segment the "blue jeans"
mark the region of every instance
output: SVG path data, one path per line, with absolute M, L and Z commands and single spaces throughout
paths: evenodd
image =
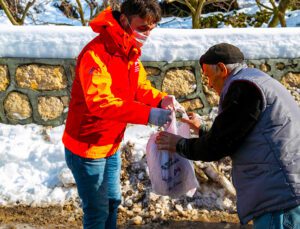
M 300 206 L 297 206 L 297 207 L 290 209 L 267 213 L 254 219 L 253 221 L 254 223 L 253 228 L 256 229 L 300 229 Z
M 67 149 L 65 147 L 65 157 L 67 165 L 72 172 L 76 182 L 79 196 L 81 198 L 83 211 L 83 223 L 84 229 L 112 229 L 116 228 L 117 222 L 117 213 L 118 207 L 121 202 L 120 179 L 121 162 L 120 151 L 111 156 L 106 158 L 94 159 L 83 158 L 76 155 Z

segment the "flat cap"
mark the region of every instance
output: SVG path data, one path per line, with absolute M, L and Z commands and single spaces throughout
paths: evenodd
M 204 64 L 216 64 L 220 62 L 224 63 L 225 64 L 242 63 L 244 60 L 244 56 L 240 49 L 237 47 L 228 43 L 219 43 L 209 48 L 206 52 L 206 53 L 201 56 L 199 61 L 201 66 Z

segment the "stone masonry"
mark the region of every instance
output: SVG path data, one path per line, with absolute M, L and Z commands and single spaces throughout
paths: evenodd
M 23 124 L 34 123 L 47 126 L 55 126 L 63 124 L 67 115 L 70 92 L 75 75 L 74 67 L 75 65 L 75 60 L 67 59 L 35 59 L 13 58 L 0 58 L 0 122 L 8 124 Z M 170 62 L 145 62 L 143 63 L 148 74 L 148 78 L 154 87 L 176 96 L 180 103 L 189 111 L 194 111 L 200 114 L 208 114 L 210 110 L 218 104 L 219 100 L 219 96 L 207 86 L 207 79 L 202 77 L 200 68 L 198 61 Z M 261 60 L 247 60 L 248 66 L 258 68 L 267 73 L 282 83 L 291 93 L 300 106 L 300 59 L 263 59 Z

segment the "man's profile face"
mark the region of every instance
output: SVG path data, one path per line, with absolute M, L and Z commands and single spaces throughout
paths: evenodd
M 220 74 L 221 72 L 218 66 L 219 65 L 213 65 L 203 64 L 202 67 L 202 74 L 208 78 L 209 87 L 213 88 L 220 96 L 220 94 L 224 84 L 224 79 Z
M 132 30 L 135 30 L 148 36 L 152 30 L 156 27 L 156 23 L 149 22 L 149 20 L 145 19 L 142 18 L 136 15 L 135 16 L 131 16 L 129 19 L 130 26 Z
M 149 19 L 146 18 L 144 19 L 137 15 L 135 15 L 128 17 L 126 15 L 122 14 L 120 20 L 121 24 L 123 28 L 127 33 L 131 35 L 135 33 L 137 33 L 142 34 L 139 36 L 149 36 L 151 31 L 156 27 L 156 23 L 152 23 Z M 137 42 L 137 46 L 140 47 L 143 45 Z

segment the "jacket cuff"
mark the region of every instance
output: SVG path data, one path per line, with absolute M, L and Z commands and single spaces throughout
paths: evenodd
M 176 152 L 180 155 L 185 158 L 186 158 L 188 157 L 184 154 L 186 151 L 186 139 L 184 138 L 182 138 L 177 142 L 176 147 Z
M 198 132 L 200 138 L 201 134 L 202 135 L 206 134 L 209 130 L 209 129 L 207 125 L 201 124 L 199 128 L 199 134 Z

